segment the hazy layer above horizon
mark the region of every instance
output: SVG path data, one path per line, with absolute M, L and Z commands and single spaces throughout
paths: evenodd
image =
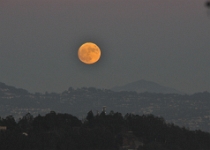
M 178 0 L 174 1 L 162 0 L 158 1 L 154 0 L 149 1 L 137 0 L 128 1 L 122 0 L 108 0 L 104 1 L 92 0 L 87 1 L 83 0 L 73 0 L 69 1 L 63 0 L 58 1 L 54 0 L 36 1 L 12 0 L 10 1 L 0 1 L 0 18 L 1 22 L 0 29 L 0 81 L 13 86 L 23 88 L 33 92 L 60 92 L 65 90 L 69 87 L 86 87 L 109 88 L 122 85 L 142 79 L 153 81 L 162 85 L 174 88 L 180 91 L 190 93 L 206 91 L 210 91 L 210 71 L 209 67 L 210 61 L 210 41 L 210 21 L 209 10 L 204 6 L 205 0 Z M 77 58 L 77 50 L 82 43 L 88 41 L 92 41 L 98 44 L 102 51 L 102 57 L 100 61 L 94 65 L 83 65 Z

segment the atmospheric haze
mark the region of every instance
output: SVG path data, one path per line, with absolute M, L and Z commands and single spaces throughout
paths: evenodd
M 190 93 L 206 91 L 210 91 L 210 71 L 209 67 L 210 61 L 210 41 L 210 18 L 207 14 L 208 10 L 205 6 L 205 0 L 173 0 L 175 1 L 162 0 L 156 1 L 134 0 L 130 1 L 124 0 L 68 0 L 31 0 L 27 1 L 23 0 L 11 0 L 9 1 L 0 1 L 0 18 L 1 22 L 0 29 L 0 81 L 13 86 L 26 89 L 32 92 L 60 92 L 65 90 L 69 87 L 88 87 L 109 88 L 122 85 L 142 79 L 153 81 L 165 86 L 172 87 L 180 91 Z M 101 49 L 103 54 L 99 62 L 93 65 L 85 65 L 80 62 L 77 56 L 77 51 L 80 45 L 86 41 L 91 41 L 97 44 Z

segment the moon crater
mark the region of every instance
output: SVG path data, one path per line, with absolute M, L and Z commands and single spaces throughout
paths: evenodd
M 78 51 L 78 57 L 80 60 L 81 61 L 86 64 L 93 64 L 97 62 L 100 58 L 101 54 L 101 51 L 99 47 L 94 43 L 90 42 L 87 42 L 82 45 L 80 47 Z

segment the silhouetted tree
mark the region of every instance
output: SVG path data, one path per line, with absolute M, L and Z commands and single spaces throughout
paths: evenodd
M 210 1 L 208 1 L 204 4 L 209 8 L 210 8 Z
M 9 130 L 13 130 L 17 129 L 17 124 L 13 116 L 11 115 L 7 116 L 4 120 L 3 118 L 3 123 L 6 127 L 7 126 L 8 131 Z
M 18 125 L 20 129 L 24 131 L 24 130 L 27 131 L 32 127 L 32 123 L 34 118 L 32 117 L 34 116 L 29 113 L 26 114 L 26 115 L 22 117 L 23 118 L 19 120 Z
M 94 119 L 94 115 L 92 111 L 93 110 L 89 111 L 86 118 L 88 121 L 92 121 Z

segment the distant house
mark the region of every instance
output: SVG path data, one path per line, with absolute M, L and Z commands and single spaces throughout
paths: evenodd
M 28 133 L 24 132 L 23 131 L 22 135 L 27 136 L 28 136 Z
M 5 126 L 0 126 L 0 131 L 8 130 L 7 129 L 7 127 Z

